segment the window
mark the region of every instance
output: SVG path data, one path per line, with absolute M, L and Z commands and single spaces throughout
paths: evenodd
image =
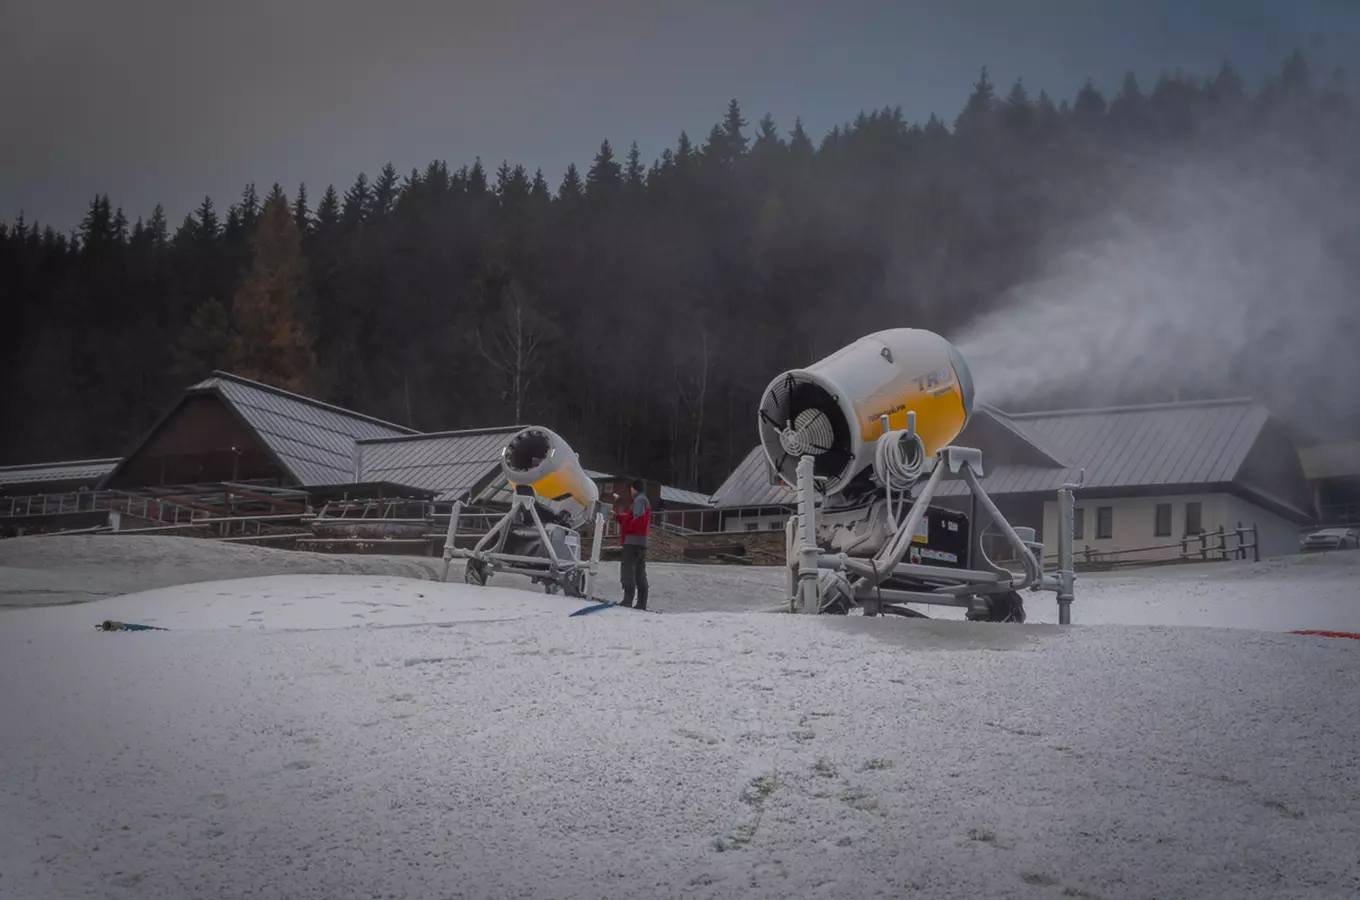
M 1202 521 L 1202 504 L 1199 502 L 1191 502 L 1186 504 L 1185 515 L 1185 534 L 1199 534 L 1203 533 Z
M 776 520 L 774 520 L 769 523 L 769 529 L 772 531 L 776 531 L 783 530 L 784 524 Z
M 745 524 L 745 530 L 749 532 L 756 531 L 759 529 L 759 522 L 749 522 Z
M 1156 504 L 1155 519 L 1155 527 L 1154 534 L 1158 537 L 1167 537 L 1171 535 L 1172 531 L 1172 504 L 1168 503 Z
M 1084 519 L 1084 508 L 1074 508 L 1073 513 L 1073 537 L 1074 541 L 1084 540 L 1085 536 Z
M 1097 531 L 1096 538 L 1099 540 L 1107 540 L 1113 538 L 1113 507 L 1105 506 L 1097 509 Z

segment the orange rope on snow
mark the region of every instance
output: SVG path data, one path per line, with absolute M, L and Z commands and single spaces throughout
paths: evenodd
M 1338 638 L 1347 638 L 1360 640 L 1360 633 L 1341 632 L 1321 630 L 1301 630 L 1291 632 L 1292 634 L 1301 635 L 1313 635 Z

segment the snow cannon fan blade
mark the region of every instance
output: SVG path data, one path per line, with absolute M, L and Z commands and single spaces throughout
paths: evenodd
M 916 413 L 916 430 L 928 455 L 949 444 L 963 430 L 973 405 L 972 376 L 958 351 L 943 337 L 922 329 L 898 328 L 870 334 L 806 368 L 790 370 L 777 376 L 765 389 L 759 409 L 759 431 L 763 448 L 777 475 L 789 486 L 796 486 L 798 458 L 806 454 L 814 457 L 813 469 L 820 490 L 828 495 L 837 494 L 873 463 L 873 444 L 883 432 L 882 418 L 886 416 L 891 430 L 905 429 L 909 412 Z

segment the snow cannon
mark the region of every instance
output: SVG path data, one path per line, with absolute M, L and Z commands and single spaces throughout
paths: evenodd
M 795 489 L 796 509 L 785 529 L 789 611 L 807 613 L 924 616 L 917 606 L 961 607 L 969 620 L 1023 623 L 1025 614 L 1021 591 L 1050 589 L 1059 595 L 1060 622 L 1066 622 L 1072 595 L 1071 541 L 1073 484 L 1059 490 L 1058 552 L 1061 570 L 1050 575 L 1042 570 L 1043 549 L 1033 527 L 1014 527 L 984 490 L 982 451 L 956 444 L 975 409 L 971 371 L 954 345 L 927 329 L 897 328 L 872 333 L 807 367 L 776 375 L 762 394 L 758 415 L 759 438 L 775 480 Z M 968 493 L 943 489 L 944 480 L 962 481 Z M 1003 566 L 988 555 L 998 548 L 1008 553 Z M 960 499 L 974 512 L 964 513 L 957 507 Z M 934 506 L 934 499 L 948 495 L 950 501 Z
M 892 478 L 901 487 L 917 480 L 927 462 L 961 433 L 973 408 L 974 393 L 971 375 L 963 358 L 949 341 L 934 332 L 911 328 L 895 328 L 870 334 L 805 368 L 789 370 L 773 379 L 763 393 L 759 411 L 759 431 L 762 445 L 778 478 L 791 487 L 798 483 L 797 467 L 802 456 L 813 456 L 813 475 L 819 492 L 833 496 L 853 485 L 867 486 L 877 464 L 879 485 Z
M 580 465 L 578 456 L 562 437 L 545 427 L 531 426 L 520 431 L 507 443 L 502 452 L 501 469 L 512 490 L 517 494 L 529 490 L 539 498 L 561 504 L 572 501 L 581 508 L 573 518 L 581 522 L 594 516 L 599 500 L 599 489 Z
M 453 504 L 445 539 L 443 580 L 448 580 L 452 559 L 465 559 L 464 581 L 483 587 L 495 573 L 523 574 L 552 594 L 562 592 L 573 598 L 588 598 L 599 568 L 604 522 L 598 488 L 579 463 L 578 456 L 561 436 L 544 427 L 532 426 L 518 431 L 501 450 L 501 472 L 510 489 L 509 506 L 469 548 L 458 546 L 459 529 L 465 504 L 460 500 Z M 581 551 L 582 533 L 587 523 L 594 523 L 590 556 L 583 558 Z

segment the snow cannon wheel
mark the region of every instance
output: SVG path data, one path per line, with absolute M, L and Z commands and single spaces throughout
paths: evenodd
M 987 598 L 987 612 L 983 614 L 976 614 L 970 611 L 967 618 L 973 621 L 980 621 L 1004 623 L 1025 623 L 1026 616 L 1022 597 L 1017 592 L 1011 591 L 1004 594 L 994 595 Z
M 485 586 L 488 580 L 485 566 L 480 560 L 468 560 L 465 568 L 464 579 L 466 583 L 478 586 Z

